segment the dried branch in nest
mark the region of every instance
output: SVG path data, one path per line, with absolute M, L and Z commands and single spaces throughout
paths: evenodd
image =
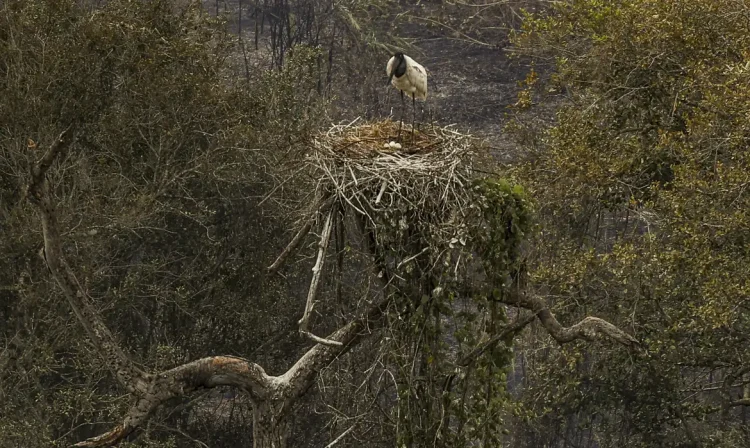
M 443 248 L 465 233 L 465 220 L 469 217 L 472 203 L 471 190 L 472 165 L 478 144 L 476 139 L 447 127 L 430 127 L 414 131 L 414 140 L 405 137 L 403 149 L 395 149 L 389 144 L 398 132 L 398 123 L 388 120 L 358 124 L 357 120 L 345 125 L 336 125 L 315 138 L 307 160 L 319 181 L 318 187 L 321 195 L 331 194 L 342 207 L 350 209 L 368 221 L 370 226 L 381 233 L 388 228 L 396 230 L 417 226 L 432 249 Z M 406 258 L 417 254 L 406 251 L 401 254 Z M 407 128 L 403 134 L 408 134 L 412 131 Z
M 308 159 L 318 179 L 319 196 L 331 195 L 342 207 L 352 210 L 369 222 L 369 230 L 375 237 L 380 250 L 389 252 L 391 267 L 398 275 L 409 269 L 411 263 L 420 263 L 423 269 L 430 270 L 440 263 L 444 266 L 450 264 L 450 275 L 457 275 L 461 262 L 466 269 L 469 257 L 481 242 L 473 241 L 470 229 L 485 225 L 474 188 L 473 163 L 478 153 L 476 139 L 447 128 L 436 127 L 415 132 L 414 144 L 395 151 L 389 143 L 398 130 L 398 123 L 388 120 L 359 124 L 355 121 L 346 125 L 337 125 L 315 138 Z M 562 327 L 542 301 L 526 298 L 506 301 L 506 304 L 531 310 L 553 337 L 562 343 L 578 339 L 591 339 L 597 336 L 606 336 L 626 346 L 637 345 L 637 341 L 610 323 L 591 316 L 570 327 Z
M 415 131 L 413 140 L 402 150 L 396 150 L 389 144 L 398 131 L 398 124 L 389 120 L 358 124 L 356 120 L 346 125 L 337 125 L 315 137 L 306 160 L 312 178 L 319 179 L 314 197 L 321 198 L 304 214 L 302 227 L 268 270 L 274 273 L 310 233 L 316 220 L 322 224 L 315 265 L 304 312 L 299 322 L 299 332 L 317 343 L 333 346 L 340 345 L 339 341 L 330 341 L 314 335 L 309 328 L 309 321 L 322 280 L 325 260 L 331 234 L 341 232 L 344 222 L 333 218 L 339 211 L 359 217 L 358 222 L 366 224 L 366 231 L 376 242 L 378 252 L 389 251 L 392 270 L 409 269 L 416 258 L 423 265 L 437 261 L 452 241 L 465 240 L 466 224 L 472 204 L 471 189 L 471 165 L 477 140 L 448 128 L 432 128 L 428 131 Z

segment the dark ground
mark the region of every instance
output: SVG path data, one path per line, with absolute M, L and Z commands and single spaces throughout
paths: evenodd
M 465 131 L 486 139 L 498 159 L 506 162 L 513 159 L 512 145 L 503 132 L 508 106 L 516 102 L 517 82 L 524 78 L 529 69 L 527 62 L 518 58 L 510 59 L 506 53 L 507 39 L 503 39 L 483 45 L 472 43 L 467 40 L 448 37 L 449 33 L 445 30 L 425 27 L 417 23 L 403 25 L 401 37 L 413 41 L 419 52 L 409 55 L 428 69 L 428 97 L 427 110 L 431 112 L 432 118 L 442 125 L 455 124 L 458 130 Z M 387 114 L 391 111 L 395 118 L 400 118 L 401 108 L 398 92 L 386 85 L 385 65 L 390 56 L 384 53 L 382 64 L 383 69 L 382 90 L 386 108 L 380 112 Z M 247 42 L 253 41 L 254 22 L 249 16 L 249 1 L 245 5 L 242 22 L 243 35 L 247 37 Z M 220 2 L 220 11 L 229 11 L 230 25 L 237 32 L 237 19 L 238 1 Z M 212 14 L 216 12 L 216 1 L 206 0 L 204 4 Z M 248 58 L 253 58 L 255 50 L 249 50 Z M 408 104 L 406 117 L 410 116 L 411 108 Z
M 450 38 L 450 32 L 440 28 L 426 28 L 418 24 L 407 24 L 403 29 L 403 38 L 412 39 L 422 54 L 412 55 L 416 60 L 427 68 L 429 74 L 428 83 L 428 99 L 435 112 L 435 118 L 444 124 L 454 123 L 460 127 L 470 130 L 474 134 L 491 139 L 502 138 L 502 129 L 508 106 L 516 102 L 517 81 L 524 78 L 528 69 L 527 64 L 518 58 L 511 60 L 506 52 L 507 38 L 486 39 L 486 45 L 469 42 L 468 39 Z
M 424 53 L 423 63 L 430 73 L 429 83 L 431 107 L 435 109 L 434 117 L 443 124 L 455 123 L 459 129 L 465 129 L 477 136 L 486 138 L 496 157 L 503 161 L 511 158 L 511 142 L 504 135 L 503 130 L 509 105 L 516 102 L 517 82 L 525 77 L 528 67 L 519 59 L 510 60 L 504 49 L 481 46 L 454 39 L 441 37 L 418 40 L 417 44 Z

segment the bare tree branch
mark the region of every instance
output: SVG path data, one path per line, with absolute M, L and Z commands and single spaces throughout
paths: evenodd
M 26 195 L 36 207 L 42 220 L 44 243 L 44 256 L 53 279 L 60 287 L 79 321 L 103 358 L 107 361 L 120 383 L 130 392 L 145 392 L 149 377 L 145 372 L 138 368 L 122 350 L 72 272 L 63 256 L 61 240 L 57 222 L 58 217 L 51 196 L 46 178 L 47 172 L 57 157 L 65 153 L 74 140 L 74 128 L 70 126 L 61 133 L 42 158 L 32 169 L 31 180 Z
M 314 342 L 327 345 L 336 346 L 341 346 L 342 344 L 341 342 L 330 340 L 317 336 L 310 332 L 305 330 L 300 330 L 300 333 Z
M 312 269 L 313 275 L 308 293 L 305 309 L 302 318 L 298 321 L 300 332 L 308 332 L 309 319 L 314 305 L 314 301 L 319 287 L 325 261 L 325 257 L 329 243 L 331 234 L 334 210 L 329 210 L 325 220 L 318 245 L 318 252 L 316 262 Z
M 317 375 L 322 369 L 356 345 L 367 333 L 362 332 L 367 326 L 375 323 L 386 310 L 389 300 L 387 299 L 371 309 L 368 315 L 353 321 L 328 336 L 325 340 L 339 342 L 334 346 L 320 343 L 309 349 L 287 372 L 280 376 L 268 376 L 261 366 L 241 358 L 226 356 L 218 356 L 200 359 L 152 376 L 146 393 L 136 400 L 121 424 L 106 433 L 79 443 L 75 447 L 95 447 L 106 446 L 119 442 L 147 420 L 156 409 L 170 399 L 190 393 L 203 388 L 212 388 L 220 386 L 232 386 L 247 391 L 256 408 L 270 402 L 275 403 L 282 413 L 291 409 L 294 402 L 304 394 L 314 382 Z
M 346 430 L 330 443 L 329 444 L 324 447 L 326 448 L 331 448 L 336 445 L 340 441 L 350 432 L 356 427 L 356 422 L 355 424 L 351 426 Z
M 278 271 L 291 253 L 297 248 L 304 238 L 311 230 L 314 218 L 310 217 L 300 229 L 274 262 L 274 263 L 267 268 L 270 274 Z
M 331 363 L 338 357 L 346 353 L 363 339 L 370 334 L 382 324 L 382 318 L 391 302 L 391 298 L 387 297 L 372 307 L 365 316 L 350 322 L 337 330 L 325 339 L 340 342 L 341 346 L 335 346 L 323 344 L 318 344 L 306 352 L 282 377 L 289 381 L 290 397 L 298 397 L 307 390 L 314 381 L 318 372 Z
M 147 392 L 138 398 L 121 423 L 108 432 L 96 437 L 80 442 L 73 446 L 82 447 L 93 447 L 108 446 L 121 441 L 148 419 L 153 412 L 169 399 L 184 395 L 202 388 L 211 388 L 221 386 L 233 386 L 246 391 L 255 402 L 265 399 L 268 393 L 273 387 L 273 377 L 268 376 L 260 366 L 243 359 L 229 356 L 217 356 L 197 360 L 152 376 Z
M 314 222 L 316 214 L 326 212 L 333 204 L 333 198 L 329 197 L 328 199 L 324 200 L 315 213 L 310 216 L 305 223 L 295 235 L 290 242 L 284 249 L 274 262 L 274 263 L 267 268 L 269 273 L 274 274 L 281 268 L 288 257 L 294 252 L 310 231 Z
M 636 339 L 605 320 L 595 317 L 586 317 L 578 323 L 568 327 L 562 326 L 549 309 L 548 305 L 541 297 L 527 296 L 522 291 L 496 300 L 500 302 L 530 310 L 535 313 L 540 322 L 552 337 L 560 343 L 566 343 L 578 339 L 592 340 L 600 336 L 605 336 L 627 347 L 635 347 L 640 345 Z

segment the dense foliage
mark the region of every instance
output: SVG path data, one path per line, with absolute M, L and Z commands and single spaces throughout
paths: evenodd
M 439 193 L 429 207 L 405 194 L 367 226 L 342 212 L 333 242 L 312 325 L 323 334 L 359 316 L 381 296 L 393 298 L 383 320 L 366 340 L 325 369 L 298 405 L 289 446 L 359 445 L 376 446 L 681 447 L 750 445 L 747 421 L 750 404 L 750 286 L 745 277 L 750 270 L 750 152 L 750 8 L 736 0 L 596 0 L 411 3 L 385 1 L 271 0 L 238 3 L 239 11 L 191 2 L 116 0 L 97 5 L 75 0 L 11 0 L 0 3 L 0 324 L 0 446 L 66 446 L 109 429 L 130 404 L 79 325 L 43 263 L 39 218 L 23 195 L 31 167 L 64 128 L 76 126 L 76 144 L 49 172 L 67 259 L 109 327 L 138 364 L 159 370 L 208 355 L 233 354 L 253 359 L 271 374 L 283 373 L 312 344 L 295 331 L 317 247 L 304 244 L 276 276 L 264 270 L 300 227 L 298 211 L 316 204 L 320 179 L 309 175 L 309 141 L 335 117 L 377 116 L 390 107 L 383 101 L 383 55 L 410 42 L 398 37 L 406 19 L 416 34 L 440 33 L 483 48 L 502 43 L 511 28 L 514 54 L 535 64 L 521 84 L 507 129 L 515 140 L 515 163 L 498 178 L 478 169 L 459 183 L 468 202 L 447 204 Z M 178 399 L 157 413 L 125 446 L 246 446 L 252 442 L 252 406 L 245 396 L 219 389 Z M 564 326 L 590 315 L 604 318 L 639 339 L 642 347 L 632 352 L 606 342 L 556 344 L 540 324 L 519 338 L 503 329 L 527 313 L 501 303 L 518 303 L 521 296 L 544 300 Z M 251 14 L 251 29 L 235 23 L 240 39 L 229 33 L 233 12 Z M 430 71 L 431 98 L 438 103 L 446 85 Z M 479 60 L 474 56 L 444 63 L 452 69 Z M 382 195 L 386 184 L 378 182 L 369 193 Z
M 526 151 L 524 164 L 517 171 L 538 202 L 540 228 L 528 259 L 534 288 L 554 301 L 560 316 L 602 315 L 633 332 L 646 346 L 643 356 L 633 358 L 599 347 L 563 349 L 528 361 L 541 363 L 532 373 L 524 396 L 538 416 L 527 428 L 534 441 L 552 446 L 645 446 L 700 446 L 709 442 L 723 446 L 745 446 L 750 438 L 745 421 L 746 411 L 736 400 L 748 394 L 748 270 L 750 263 L 748 249 L 750 196 L 746 187 L 750 179 L 748 144 L 750 42 L 749 9 L 741 2 L 708 0 L 667 2 L 644 0 L 616 1 L 575 0 L 554 3 L 548 13 L 528 16 L 515 41 L 517 51 L 555 68 L 546 81 L 526 80 L 538 87 L 532 101 L 520 104 L 532 112 L 554 105 L 556 115 L 550 124 L 538 125 L 521 112 L 512 127 Z M 556 431 L 538 430 L 536 425 L 552 423 Z
M 76 136 L 73 147 L 49 172 L 66 257 L 78 282 L 135 363 L 150 369 L 165 369 L 208 355 L 239 354 L 261 364 L 270 374 L 282 373 L 307 347 L 294 330 L 307 279 L 306 253 L 278 276 L 268 276 L 265 269 L 294 229 L 291 210 L 304 207 L 317 180 L 303 177 L 305 143 L 329 116 L 338 113 L 323 94 L 347 82 L 347 76 L 381 80 L 382 66 L 370 72 L 372 49 L 382 47 L 372 26 L 379 20 L 368 5 L 317 2 L 267 5 L 270 32 L 271 70 L 248 58 L 246 44 L 229 35 L 225 24 L 209 15 L 198 3 L 116 0 L 96 7 L 73 0 L 6 1 L 0 8 L 0 202 L 2 304 L 0 313 L 3 348 L 0 357 L 0 446 L 64 446 L 102 433 L 123 416 L 131 403 L 92 343 L 81 337 L 81 327 L 45 266 L 39 217 L 23 195 L 29 171 L 62 130 L 72 126 Z M 478 439 L 494 446 L 502 436 L 511 335 L 494 344 L 457 374 L 456 355 L 467 354 L 503 328 L 506 311 L 492 299 L 515 267 L 529 223 L 528 201 L 521 187 L 495 180 L 461 187 L 475 203 L 468 215 L 476 227 L 454 241 L 416 221 L 404 235 L 400 214 L 412 217 L 425 212 L 406 201 L 391 210 L 393 220 L 379 224 L 377 246 L 391 250 L 387 238 L 411 238 L 410 246 L 388 255 L 402 260 L 429 248 L 435 253 L 396 270 L 403 307 L 391 314 L 386 338 L 367 345 L 321 375 L 322 390 L 301 406 L 323 414 L 303 413 L 289 444 L 315 446 L 338 435 L 348 424 L 344 411 L 367 416 L 352 435 L 354 439 L 379 433 L 382 445 L 461 446 Z M 173 400 L 130 440 L 133 446 L 188 446 L 210 440 L 212 446 L 248 445 L 252 439 L 252 410 L 246 397 L 221 389 Z M 353 256 L 352 266 L 337 264 L 338 279 L 324 284 L 324 295 L 339 298 L 337 316 L 333 300 L 321 300 L 315 329 L 332 328 L 361 311 L 351 297 L 366 295 L 371 276 Z M 489 282 L 473 289 L 468 286 L 479 245 L 487 249 Z M 358 61 L 332 80 L 333 53 L 361 46 Z M 393 389 L 377 388 L 372 393 L 383 408 L 374 408 L 369 396 L 356 394 L 375 370 Z M 440 204 L 435 214 L 448 228 L 459 212 L 436 191 Z M 337 259 L 357 248 L 344 244 L 343 230 L 336 238 Z M 347 94 L 356 99 L 376 89 L 365 82 Z M 318 403 L 336 403 L 338 413 Z M 336 62 L 342 67 L 352 59 L 349 55 Z M 462 263 L 459 275 L 450 263 Z M 367 29 L 357 21 L 370 18 Z M 337 384 L 332 394 L 325 383 Z
M 275 252 L 285 228 L 276 224 L 282 212 L 267 214 L 257 206 L 272 181 L 269 171 L 257 168 L 291 141 L 302 140 L 324 115 L 309 113 L 325 103 L 308 93 L 316 87 L 309 70 L 314 56 L 300 48 L 283 70 L 244 80 L 232 70 L 236 49 L 224 26 L 201 11 L 199 4 L 179 6 L 169 1 L 144 2 L 114 1 L 94 10 L 77 1 L 11 1 L 0 4 L 0 229 L 0 285 L 0 317 L 3 349 L 0 359 L 0 446 L 63 446 L 101 432 L 102 422 L 117 420 L 128 403 L 87 341 L 38 255 L 42 240 L 38 217 L 22 196 L 29 169 L 62 129 L 73 123 L 78 129 L 75 149 L 50 172 L 64 232 L 66 254 L 92 298 L 127 349 L 144 365 L 164 367 L 208 354 L 234 352 L 238 346 L 255 349 L 264 342 L 281 340 L 289 334 L 277 330 L 294 317 L 273 311 L 292 302 L 286 285 L 262 280 L 263 263 Z M 242 411 L 215 424 L 231 422 L 214 440 L 248 440 L 247 406 Z M 169 432 L 157 419 L 152 432 L 155 439 L 165 441 Z M 190 430 L 199 437 L 217 429 L 204 423 Z M 187 418 L 185 412 L 160 417 L 172 422 Z M 268 369 L 285 360 L 283 356 L 268 356 Z M 147 444 L 152 435 L 148 430 L 142 441 Z M 268 149 L 261 158 L 256 148 Z
M 392 316 L 385 359 L 394 366 L 398 388 L 398 406 L 397 447 L 463 447 L 478 442 L 483 446 L 500 446 L 507 432 L 505 419 L 513 405 L 506 387 L 512 358 L 513 333 L 505 334 L 493 344 L 489 341 L 502 332 L 509 320 L 505 307 L 495 301 L 500 295 L 509 294 L 514 285 L 513 277 L 519 270 L 521 247 L 531 227 L 532 206 L 522 187 L 502 179 L 486 178 L 477 181 L 471 190 L 471 210 L 443 207 L 451 215 L 450 223 L 466 232 L 452 238 L 431 238 L 420 247 L 429 248 L 428 257 L 417 258 L 410 267 L 393 274 L 412 289 L 400 288 L 395 294 L 405 295 L 407 306 Z M 393 226 L 382 226 L 380 232 L 405 233 L 395 221 Z

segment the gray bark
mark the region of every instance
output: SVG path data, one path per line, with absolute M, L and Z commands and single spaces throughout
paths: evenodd
M 56 210 L 47 184 L 46 175 L 53 162 L 65 152 L 74 140 L 74 129 L 70 127 L 60 135 L 33 169 L 26 196 L 36 207 L 42 222 L 45 258 L 51 274 L 89 337 L 118 380 L 133 397 L 133 404 L 121 422 L 109 431 L 99 436 L 77 443 L 77 447 L 97 447 L 115 445 L 137 429 L 166 401 L 201 389 L 223 386 L 232 386 L 245 391 L 251 398 L 254 408 L 254 447 L 259 448 L 285 448 L 288 431 L 288 416 L 295 403 L 313 383 L 320 370 L 353 347 L 365 336 L 370 334 L 374 323 L 386 309 L 387 301 L 374 306 L 366 316 L 349 322 L 326 338 L 331 343 L 316 343 L 284 374 L 276 377 L 267 375 L 262 367 L 245 359 L 229 356 L 216 356 L 196 360 L 162 372 L 150 373 L 138 368 L 127 353 L 125 353 L 100 316 L 64 258 Z

